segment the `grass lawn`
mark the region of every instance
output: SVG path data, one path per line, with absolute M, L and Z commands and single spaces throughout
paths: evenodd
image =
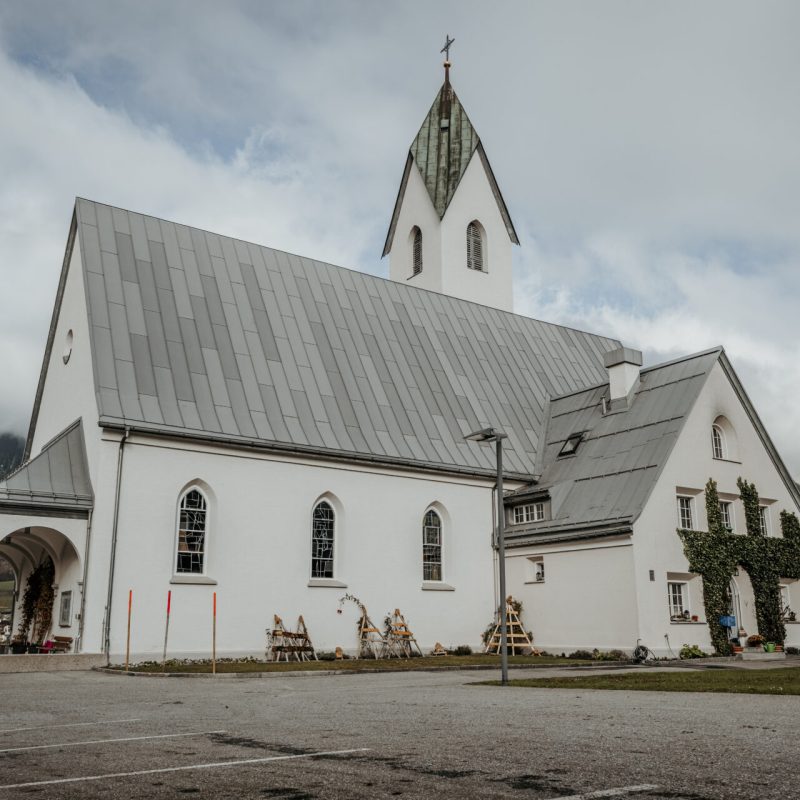
M 639 671 L 613 675 L 582 675 L 574 677 L 540 678 L 528 678 L 510 681 L 510 686 L 528 688 L 591 689 L 642 691 L 699 692 L 800 695 L 800 667 L 770 669 L 683 670 L 676 672 L 659 672 Z M 490 681 L 479 685 L 499 685 L 499 681 Z
M 247 660 L 217 662 L 217 673 L 272 672 L 331 670 L 357 671 L 362 670 L 424 670 L 451 667 L 500 667 L 499 655 L 476 654 L 468 656 L 454 656 L 420 657 L 408 659 L 348 659 L 336 661 L 286 662 L 268 662 Z M 592 662 L 549 656 L 509 656 L 509 664 L 531 666 L 580 665 Z M 194 661 L 190 662 L 166 661 L 166 673 L 211 673 L 210 661 Z M 131 666 L 131 672 L 162 673 L 161 662 L 148 662 Z M 121 665 L 114 665 L 114 669 L 125 670 Z

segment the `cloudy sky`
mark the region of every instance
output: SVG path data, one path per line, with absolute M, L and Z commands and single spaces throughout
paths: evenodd
M 454 36 L 452 81 L 486 147 L 523 245 L 515 251 L 516 311 L 612 336 L 644 350 L 647 364 L 723 343 L 790 468 L 800 478 L 800 357 L 796 321 L 800 303 L 800 47 L 800 4 L 793 2 L 611 2 L 434 2 L 179 2 L 27 2 L 0 6 L 0 430 L 26 430 L 74 199 L 83 196 L 386 276 L 389 265 L 379 257 L 407 150 L 442 81 L 440 48 L 446 32 Z

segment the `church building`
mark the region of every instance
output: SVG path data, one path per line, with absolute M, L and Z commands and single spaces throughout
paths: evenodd
M 389 260 L 389 280 L 86 199 L 75 201 L 22 467 L 0 484 L 0 552 L 17 574 L 16 627 L 24 615 L 23 594 L 31 572 L 52 561 L 54 605 L 51 627 L 38 637 L 71 637 L 73 653 L 104 653 L 112 664 L 124 659 L 131 598 L 131 660 L 161 659 L 168 592 L 171 599 L 169 656 L 208 658 L 214 597 L 217 605 L 217 651 L 220 656 L 262 656 L 274 614 L 291 623 L 302 614 L 317 649 L 356 651 L 356 608 L 342 598 L 356 596 L 376 622 L 395 609 L 401 610 L 425 652 L 436 643 L 477 647 L 499 603 L 494 449 L 464 439 L 470 432 L 490 427 L 503 433 L 507 590 L 523 604 L 523 621 L 540 649 L 561 653 L 583 648 L 631 650 L 640 639 L 659 655 L 691 642 L 711 650 L 701 576 L 691 571 L 676 528 L 705 529 L 704 485 L 714 477 L 730 529 L 744 534 L 744 513 L 736 478 L 743 476 L 758 484 L 765 536 L 780 537 L 779 513 L 800 511 L 800 494 L 721 347 L 643 369 L 641 353 L 611 338 L 513 314 L 512 250 L 520 242 L 481 140 L 451 84 L 446 63 L 445 79 L 409 150 L 383 253 Z M 741 571 L 730 591 L 739 626 L 758 631 L 752 584 Z M 800 585 L 788 576 L 780 588 L 787 608 L 800 606 Z M 800 644 L 800 626 L 787 623 L 787 644 Z

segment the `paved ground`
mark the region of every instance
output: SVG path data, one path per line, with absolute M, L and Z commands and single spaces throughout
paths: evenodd
M 2 676 L 3 711 L 0 715 L 0 798 L 163 798 L 168 797 L 309 799 L 314 798 L 552 798 L 608 796 L 695 800 L 797 798 L 800 785 L 798 742 L 799 697 L 521 689 L 469 686 L 483 674 L 450 672 L 250 679 L 130 678 L 93 673 L 22 674 Z

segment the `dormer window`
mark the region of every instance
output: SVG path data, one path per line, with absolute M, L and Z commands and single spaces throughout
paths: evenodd
M 484 253 L 484 233 L 482 227 L 478 221 L 474 220 L 467 226 L 467 265 L 469 269 L 479 271 L 486 271 Z
M 576 433 L 567 438 L 559 452 L 559 457 L 574 455 L 583 439 L 583 433 Z
M 411 236 L 412 240 L 412 276 L 416 276 L 422 272 L 423 263 L 422 254 L 422 234 L 419 227 L 415 226 L 412 230 Z
M 523 524 L 533 522 L 543 521 L 546 516 L 546 509 L 545 502 L 540 501 L 538 502 L 530 503 L 514 506 L 512 510 L 513 518 L 513 524 Z

